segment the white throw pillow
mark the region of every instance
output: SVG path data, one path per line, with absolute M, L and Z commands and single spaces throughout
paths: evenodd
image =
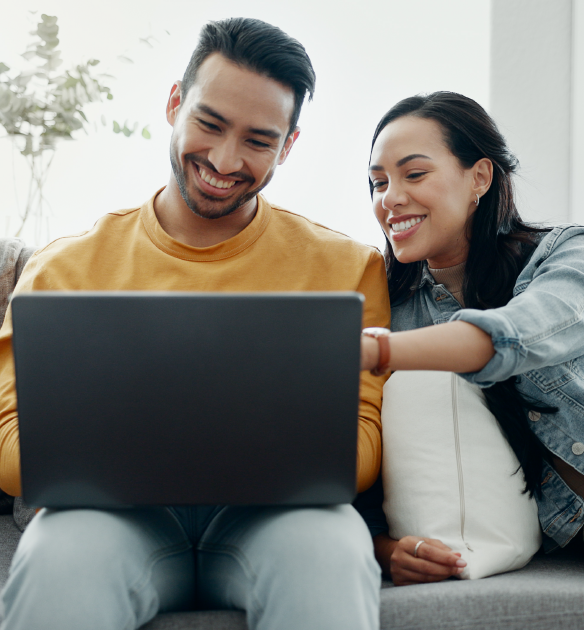
M 468 565 L 460 576 L 464 579 L 475 579 L 523 567 L 540 547 L 541 533 L 535 500 L 522 493 L 524 482 L 522 471 L 514 474 L 519 464 L 498 423 L 488 409 L 481 389 L 453 373 L 422 371 L 404 371 L 394 373 L 385 385 L 382 412 L 384 452 L 382 470 L 385 497 L 384 508 L 391 537 L 397 539 L 409 535 L 438 539 L 460 554 Z

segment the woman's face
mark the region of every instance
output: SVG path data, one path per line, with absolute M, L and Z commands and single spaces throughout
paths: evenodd
M 469 169 L 464 169 L 445 144 L 441 127 L 435 121 L 406 115 L 394 121 L 384 128 L 376 140 L 371 156 L 370 177 L 373 187 L 373 206 L 375 215 L 386 235 L 397 259 L 403 263 L 426 260 L 431 268 L 444 268 L 466 261 L 469 245 L 468 220 L 476 208 L 476 193 L 484 194 L 476 173 L 483 159 Z

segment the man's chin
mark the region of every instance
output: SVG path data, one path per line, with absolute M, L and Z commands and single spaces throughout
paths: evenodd
M 193 213 L 202 218 L 213 220 L 228 216 L 236 211 L 257 195 L 257 191 L 252 191 L 235 199 L 228 200 L 215 198 L 209 195 L 202 194 L 202 201 L 197 201 L 191 195 L 187 198 L 183 197 L 187 205 Z

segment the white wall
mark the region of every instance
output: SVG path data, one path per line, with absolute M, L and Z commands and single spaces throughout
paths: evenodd
M 584 0 L 573 0 L 573 20 L 572 41 L 573 45 L 572 58 L 572 116 L 571 169 L 570 220 L 584 224 Z
M 298 0 L 284 3 L 271 0 L 224 0 L 220 3 L 197 0 L 103 0 L 93 5 L 75 0 L 0 0 L 0 62 L 15 63 L 28 42 L 32 23 L 26 9 L 36 9 L 59 17 L 61 46 L 66 66 L 83 58 L 97 57 L 118 79 L 111 84 L 116 98 L 102 112 L 110 117 L 150 123 L 153 140 L 122 138 L 102 129 L 59 146 L 45 192 L 52 206 L 51 237 L 86 229 L 104 212 L 140 204 L 169 179 L 168 145 L 171 131 L 164 118 L 165 103 L 173 81 L 181 77 L 195 44 L 198 31 L 205 21 L 236 15 L 255 16 L 278 25 L 305 45 L 317 71 L 317 90 L 314 102 L 306 107 L 299 122 L 303 133 L 286 163 L 266 190 L 267 198 L 368 243 L 382 245 L 381 233 L 372 216 L 366 174 L 371 137 L 379 117 L 399 99 L 417 93 L 444 89 L 462 92 L 486 106 L 489 101 L 490 0 L 420 0 L 413 2 L 402 0 Z M 13 165 L 10 140 L 0 140 L 0 236 L 9 218 L 14 227 L 17 201 L 24 198 L 25 178 L 18 154 Z M 138 38 L 153 33 L 160 42 L 153 50 L 139 44 Z M 116 55 L 126 51 L 135 61 L 134 65 L 115 63 Z M 31 242 L 31 230 L 23 236 Z
M 564 222 L 577 217 L 571 206 L 571 180 L 573 123 L 572 60 L 572 0 L 492 0 L 490 111 L 521 163 L 521 174 L 517 181 L 519 208 L 524 218 L 534 221 Z M 579 79 L 577 116 L 582 136 L 582 83 Z M 580 78 L 583 70 L 581 43 L 578 43 Z M 582 22 L 582 0 L 574 0 L 579 14 Z M 578 160 L 582 161 L 582 149 L 578 148 Z M 578 195 L 582 196 L 581 183 Z

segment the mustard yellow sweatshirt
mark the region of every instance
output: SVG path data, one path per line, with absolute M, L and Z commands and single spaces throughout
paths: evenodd
M 363 326 L 389 326 L 389 303 L 383 258 L 376 249 L 358 243 L 343 235 L 269 203 L 260 195 L 257 213 L 249 225 L 236 236 L 211 247 L 195 248 L 176 241 L 163 231 L 154 212 L 154 197 L 141 207 L 110 213 L 101 218 L 92 229 L 82 234 L 58 239 L 33 255 L 20 278 L 15 293 L 43 290 L 141 290 L 254 292 L 263 291 L 359 291 L 365 296 Z M 11 311 L 9 307 L 0 335 L 0 488 L 15 496 L 21 494 L 18 421 L 12 346 Z M 371 485 L 378 475 L 381 457 L 380 410 L 384 379 L 363 372 L 360 391 L 358 461 L 358 487 L 361 492 Z

